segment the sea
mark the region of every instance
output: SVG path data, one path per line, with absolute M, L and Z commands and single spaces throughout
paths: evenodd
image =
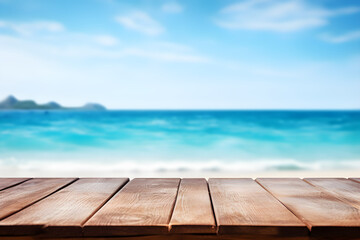
M 302 111 L 236 110 L 145 110 L 69 111 L 58 110 L 50 111 L 40 111 L 2 110 L 0 114 L 0 168 L 6 169 L 9 175 L 24 172 L 70 171 L 115 172 L 153 173 L 198 171 L 215 172 L 300 171 L 351 169 L 360 171 L 360 111 Z

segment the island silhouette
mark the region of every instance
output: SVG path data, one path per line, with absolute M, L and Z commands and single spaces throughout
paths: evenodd
M 100 110 L 107 110 L 105 109 L 107 108 L 100 104 L 96 103 L 86 103 L 85 105 L 78 107 L 65 107 L 56 102 L 52 101 L 49 102 L 44 104 L 39 104 L 37 103 L 33 100 L 19 100 L 15 97 L 12 95 L 10 95 L 2 101 L 0 103 L 0 110 L 10 110 L 14 109 L 23 110 L 37 110 L 35 109 L 42 110 Z

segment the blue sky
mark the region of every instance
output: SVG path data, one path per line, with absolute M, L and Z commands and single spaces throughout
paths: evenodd
M 54 100 L 66 105 L 80 105 L 86 102 L 100 102 L 110 108 L 121 109 L 356 109 L 360 108 L 360 5 L 358 1 L 319 0 L 315 1 L 297 0 L 247 0 L 243 1 L 217 0 L 186 0 L 182 1 L 146 0 L 51 0 L 0 0 L 0 97 L 12 94 L 21 99 L 34 99 L 39 102 Z

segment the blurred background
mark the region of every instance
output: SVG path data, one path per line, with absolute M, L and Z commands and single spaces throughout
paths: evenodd
M 360 169 L 360 2 L 353 0 L 342 1 L 330 0 L 197 0 L 169 1 L 161 0 L 75 0 L 0 0 L 0 98 L 4 99 L 0 104 L 0 176 L 205 176 L 354 176 Z

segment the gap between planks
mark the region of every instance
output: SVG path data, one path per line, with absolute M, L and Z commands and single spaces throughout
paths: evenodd
M 290 208 L 277 198 L 276 195 L 275 195 L 265 187 L 257 180 L 261 178 L 257 178 L 253 180 L 258 184 L 266 191 L 271 195 L 279 202 L 289 211 L 295 216 L 303 223 L 306 225 L 310 232 L 311 232 L 311 227 L 308 223 L 304 221 L 304 219 L 299 216 Z
M 118 192 L 130 182 L 130 180 L 128 177 L 127 180 L 123 185 L 119 186 L 119 187 L 114 193 L 109 196 L 109 198 L 94 211 L 88 218 L 81 223 L 82 228 L 86 223 L 88 221 L 103 207 L 115 196 Z
M 184 178 L 186 179 L 181 179 L 176 200 L 174 207 L 172 216 L 169 223 L 169 229 L 170 233 L 174 233 L 189 234 L 194 233 L 203 234 L 216 233 L 216 225 L 212 208 L 208 185 L 206 179 L 202 178 Z
M 2 191 L 12 187 L 16 186 L 25 182 L 32 179 L 33 178 L 0 178 L 0 191 Z
M 82 236 L 82 223 L 90 217 L 115 193 L 129 180 L 122 178 L 82 178 L 62 189 L 48 197 L 42 201 L 38 202 L 18 213 L 9 217 L 0 223 L 3 231 L 12 226 L 16 226 L 21 228 L 30 227 L 34 233 L 39 232 L 41 228 L 46 236 Z
M 350 205 L 360 210 L 360 183 L 350 180 L 352 179 L 340 178 L 304 178 L 303 180 L 313 186 L 317 188 L 321 191 L 325 192 L 333 196 L 341 201 Z
M 277 198 L 299 218 L 308 225 L 311 232 L 311 236 L 332 236 L 336 235 L 344 237 L 360 236 L 360 210 L 342 201 L 323 190 L 317 188 L 303 180 L 298 178 L 260 178 L 255 181 L 257 181 Z
M 55 189 L 48 189 L 49 193 L 41 196 L 38 197 L 40 198 L 36 198 L 28 203 L 24 204 L 20 204 L 23 205 L 16 208 L 18 209 L 3 214 L 3 216 L 0 216 L 0 221 L 1 221 L 21 211 L 46 198 L 77 181 L 80 178 L 71 179 L 73 178 L 44 178 L 45 182 L 47 180 L 68 180 L 68 182 L 65 181 L 64 183 L 59 183 L 59 186 L 54 185 L 53 188 Z M 37 178 L 39 179 L 30 179 L 27 181 L 22 182 L 21 184 L 17 184 L 17 185 L 6 189 L 6 191 L 11 191 L 15 189 L 15 188 L 19 186 L 23 187 L 24 185 L 36 180 L 44 180 L 41 178 Z M 5 190 L 0 192 L 2 194 L 6 193 Z M 21 196 L 24 197 L 29 197 L 27 196 Z
M 169 231 L 169 219 L 174 208 L 174 204 L 179 186 L 180 178 L 136 178 L 131 181 L 123 188 L 100 210 L 90 219 L 86 223 L 83 228 L 85 236 L 97 237 L 102 236 L 146 235 L 155 234 L 167 234 Z M 113 213 L 123 213 L 121 215 Z
M 209 186 L 214 208 L 214 213 L 218 227 L 218 233 L 223 235 L 230 234 L 248 234 L 265 235 L 288 236 L 307 236 L 308 230 L 303 222 L 300 220 L 281 203 L 256 182 L 252 179 L 248 178 L 211 178 L 209 181 Z

